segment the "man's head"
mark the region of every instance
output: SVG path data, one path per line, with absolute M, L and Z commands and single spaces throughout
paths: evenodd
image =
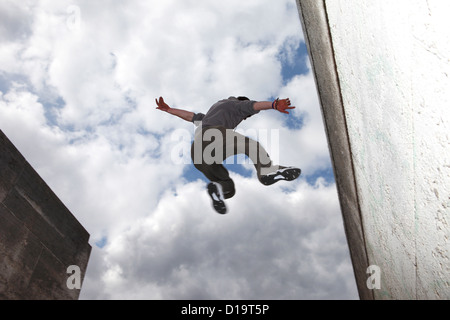
M 236 100 L 243 101 L 250 100 L 250 99 L 244 96 L 240 96 L 236 97 L 235 96 L 231 96 L 227 98 L 230 100 Z

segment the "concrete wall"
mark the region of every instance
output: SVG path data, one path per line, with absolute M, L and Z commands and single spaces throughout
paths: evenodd
M 80 290 L 68 288 L 67 281 L 72 276 L 76 276 L 76 272 L 67 273 L 67 268 L 72 265 L 77 265 L 80 269 L 80 281 L 82 282 L 92 247 L 88 243 L 89 235 L 86 231 L 63 204 L 2 132 L 0 130 L 0 299 L 75 299 L 79 297 Z M 69 281 L 69 285 L 78 285 L 74 277 L 73 281 Z
M 450 294 L 450 208 L 450 78 L 450 21 L 448 17 L 450 2 L 446 0 L 357 0 L 297 0 L 299 10 L 314 70 L 332 157 L 344 221 L 360 296 L 365 299 L 450 299 Z M 380 267 L 380 289 L 369 289 L 366 282 L 369 276 L 366 272 L 369 265 Z

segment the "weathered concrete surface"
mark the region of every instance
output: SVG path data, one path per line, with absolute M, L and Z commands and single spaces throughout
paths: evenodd
M 77 265 L 80 269 L 82 282 L 92 248 L 88 243 L 89 235 L 86 231 L 2 132 L 0 130 L 0 299 L 78 299 L 80 289 L 68 289 L 67 280 L 72 274 L 67 274 L 67 268 L 72 265 Z
M 297 0 L 299 10 L 314 71 L 331 153 L 345 227 L 359 292 L 361 299 L 450 299 L 450 225 L 450 144 L 449 140 L 450 100 L 450 33 L 450 23 L 446 14 L 450 11 L 450 2 L 443 0 L 367 0 L 357 1 L 335 0 Z M 369 265 L 379 266 L 381 285 L 379 289 L 368 289 L 366 282 L 369 276 L 366 272 Z
M 368 261 L 357 192 L 351 153 L 351 147 L 348 136 L 347 127 L 333 51 L 326 14 L 323 1 L 298 1 L 299 11 L 303 27 L 305 39 L 308 49 L 318 90 L 326 132 L 329 141 L 329 145 L 340 202 L 347 239 L 349 244 L 350 254 L 355 271 L 355 276 L 359 294 L 362 299 L 373 299 L 373 293 L 367 289 L 366 282 L 367 276 L 365 272 L 368 266 Z

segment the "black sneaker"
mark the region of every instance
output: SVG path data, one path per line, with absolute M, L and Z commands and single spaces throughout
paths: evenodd
M 278 170 L 275 172 L 270 174 L 264 175 L 263 174 L 260 178 L 261 183 L 267 186 L 275 183 L 282 180 L 287 181 L 291 181 L 296 179 L 299 177 L 301 173 L 301 169 L 292 167 L 284 167 L 280 166 Z
M 222 190 L 222 186 L 218 183 L 214 182 L 212 182 L 208 184 L 207 189 L 210 196 L 213 202 L 213 206 L 216 211 L 220 214 L 225 214 L 227 213 L 227 209 L 225 204 Z

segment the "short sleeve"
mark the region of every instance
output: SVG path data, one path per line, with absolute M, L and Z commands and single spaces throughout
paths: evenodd
M 201 113 L 195 113 L 192 119 L 193 124 L 194 123 L 199 121 L 203 121 L 202 120 L 205 116 L 205 114 Z
M 241 116 L 246 117 L 252 116 L 253 115 L 259 113 L 259 110 L 255 110 L 254 107 L 254 103 L 256 103 L 256 101 L 250 100 L 246 101 L 240 101 L 238 104 L 241 115 Z

